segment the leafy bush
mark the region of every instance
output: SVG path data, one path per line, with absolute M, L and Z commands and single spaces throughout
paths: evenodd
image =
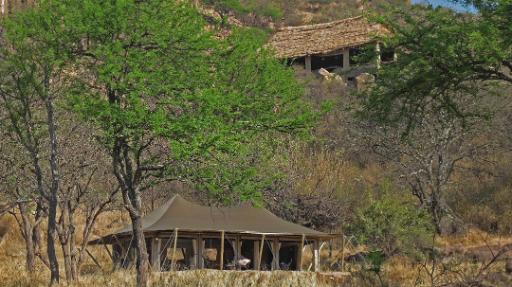
M 419 250 L 427 245 L 433 231 L 432 223 L 431 219 L 425 211 L 412 204 L 411 200 L 403 199 L 403 197 L 396 194 L 392 195 L 387 192 L 378 199 L 370 198 L 369 204 L 365 207 L 361 208 L 357 211 L 356 220 L 350 230 L 356 237 L 360 243 L 367 244 L 370 249 L 375 250 L 382 250 L 385 256 L 390 256 L 401 253 L 413 256 L 419 255 Z

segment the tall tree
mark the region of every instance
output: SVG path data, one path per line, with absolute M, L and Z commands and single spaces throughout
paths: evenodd
M 460 13 L 444 8 L 437 8 L 418 6 L 405 10 L 389 9 L 389 13 L 373 18 L 386 26 L 391 32 L 388 36 L 381 39 L 385 45 L 395 48 L 398 53 L 398 59 L 393 63 L 385 66 L 378 72 L 376 85 L 367 95 L 364 110 L 366 114 L 383 121 L 396 122 L 406 121 L 411 128 L 422 119 L 424 114 L 437 110 L 442 110 L 453 116 L 462 118 L 486 114 L 485 110 L 464 111 L 459 104 L 469 99 L 476 98 L 483 92 L 504 85 L 510 86 L 512 82 L 512 29 L 509 24 L 512 19 L 512 2 L 508 0 L 473 1 L 469 0 L 464 2 L 475 7 L 476 13 Z M 501 94 L 507 90 L 498 89 Z
M 430 6 L 414 6 L 410 9 L 389 9 L 387 14 L 372 17 L 389 28 L 390 33 L 380 39 L 384 45 L 395 49 L 399 58 L 378 70 L 375 85 L 363 94 L 362 115 L 379 127 L 375 129 L 377 135 L 387 128 L 388 134 L 383 137 L 373 137 L 373 144 L 380 153 L 393 151 L 395 161 L 402 166 L 412 190 L 422 203 L 429 207 L 439 231 L 441 218 L 450 213 L 443 195 L 454 169 L 461 161 L 479 154 L 478 150 L 489 147 L 489 140 L 484 145 L 475 142 L 478 138 L 474 132 L 482 132 L 479 119 L 487 118 L 492 115 L 496 107 L 491 105 L 493 96 L 500 95 L 511 96 L 508 88 L 512 83 L 512 28 L 507 24 L 512 18 L 512 2 L 508 0 L 475 1 L 464 1 L 476 9 L 475 14 L 458 12 L 445 8 L 434 8 Z
M 47 261 L 40 255 L 40 224 L 43 219 L 43 212 L 44 200 L 36 191 L 34 193 L 33 174 L 30 170 L 32 165 L 30 159 L 26 156 L 22 147 L 18 142 L 16 137 L 12 138 L 10 132 L 3 132 L 1 137 L 0 152 L 0 194 L 3 200 L 13 207 L 19 212 L 12 211 L 11 213 L 15 219 L 20 229 L 23 238 L 25 242 L 26 252 L 26 269 L 29 274 L 35 271 L 35 262 L 37 256 L 47 265 Z
M 4 30 L 0 55 L 1 60 L 0 67 L 2 76 L 0 81 L 0 94 L 2 109 L 5 116 L 2 122 L 24 150 L 30 159 L 31 169 L 34 174 L 36 188 L 39 195 L 47 204 L 48 227 L 47 234 L 47 251 L 51 274 L 51 283 L 59 282 L 59 267 L 55 250 L 55 242 L 56 222 L 60 181 L 58 131 L 56 108 L 56 101 L 65 94 L 69 83 L 64 80 L 67 67 L 77 40 L 67 29 L 61 16 L 64 12 L 64 7 L 52 1 L 42 1 L 35 9 L 28 9 L 4 18 L 1 24 Z
M 251 31 L 235 32 L 227 39 L 216 39 L 209 31 L 201 15 L 186 1 L 99 1 L 74 1 L 76 14 L 72 16 L 81 22 L 84 42 L 81 61 L 85 70 L 83 87 L 77 90 L 71 101 L 77 111 L 94 123 L 103 131 L 102 142 L 111 155 L 112 169 L 121 189 L 125 207 L 130 215 L 137 254 L 137 284 L 144 287 L 148 281 L 148 258 L 142 223 L 141 191 L 150 186 L 155 178 L 186 180 L 200 183 L 211 191 L 235 191 L 249 199 L 258 193 L 250 178 L 255 175 L 250 168 L 250 161 L 239 161 L 246 172 L 236 169 L 227 169 L 223 163 L 234 163 L 243 156 L 255 155 L 250 151 L 255 142 L 265 144 L 273 141 L 270 134 L 303 130 L 311 125 L 313 116 L 308 107 L 300 101 L 302 89 L 294 80 L 293 73 L 274 60 L 271 54 L 262 48 L 264 35 Z
M 57 220 L 57 232 L 62 251 L 64 269 L 67 281 L 78 280 L 80 266 L 84 260 L 88 241 L 97 218 L 111 204 L 118 193 L 118 189 L 110 171 L 108 157 L 104 152 L 102 146 L 95 141 L 95 130 L 72 114 L 61 110 L 59 121 L 60 142 L 61 142 L 59 167 L 61 171 L 61 181 L 59 193 L 59 214 Z M 78 216 L 86 220 L 83 225 L 76 225 Z M 82 237 L 80 244 L 77 240 L 77 233 L 81 233 Z
M 458 119 L 447 116 L 446 112 L 425 115 L 420 123 L 418 122 L 413 130 L 407 131 L 406 123 L 400 127 L 383 125 L 380 123 L 360 121 L 359 138 L 363 146 L 370 148 L 387 167 L 396 174 L 397 179 L 419 201 L 419 206 L 430 214 L 437 232 L 445 234 L 456 232 L 462 229 L 461 221 L 448 204 L 447 196 L 449 191 L 453 186 L 453 175 L 458 171 L 473 165 L 483 165 L 488 161 L 489 151 L 496 150 L 498 144 L 490 138 L 492 127 L 489 123 L 471 123 L 471 129 L 463 125 Z M 402 135 L 407 132 L 406 140 Z M 482 140 L 485 136 L 487 140 Z

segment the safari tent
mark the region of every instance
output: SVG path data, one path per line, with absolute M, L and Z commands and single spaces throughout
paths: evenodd
M 319 270 L 319 247 L 321 242 L 337 236 L 317 231 L 283 220 L 264 208 L 250 207 L 234 207 L 224 208 L 201 206 L 188 201 L 177 195 L 143 218 L 143 229 L 153 270 L 160 271 L 211 268 L 209 269 L 300 270 L 304 246 L 309 244 L 313 253 L 313 270 Z M 135 263 L 135 254 L 131 226 L 128 225 L 116 232 L 90 242 L 89 244 L 99 244 L 112 245 L 111 256 L 115 266 L 125 268 Z

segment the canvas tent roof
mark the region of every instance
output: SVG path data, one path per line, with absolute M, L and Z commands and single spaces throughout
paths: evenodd
M 307 55 L 328 54 L 346 48 L 355 47 L 372 42 L 376 36 L 386 32 L 386 29 L 379 25 L 370 24 L 365 18 L 359 16 L 332 22 L 312 25 L 286 27 L 282 28 L 275 33 L 270 40 L 269 44 L 275 51 L 278 58 L 287 58 L 302 57 Z
M 143 228 L 144 232 L 151 232 L 175 230 L 177 227 L 180 231 L 199 232 L 218 232 L 223 231 L 231 233 L 259 234 L 278 235 L 304 235 L 312 237 L 330 237 L 328 234 L 310 229 L 300 225 L 283 220 L 264 208 L 248 207 L 236 207 L 222 208 L 202 206 L 193 203 L 186 200 L 180 196 L 176 195 L 160 207 L 143 217 Z M 107 236 L 90 242 L 92 244 L 101 243 L 105 238 L 105 241 L 114 236 L 126 235 L 131 233 L 131 225 L 127 225 L 119 230 Z

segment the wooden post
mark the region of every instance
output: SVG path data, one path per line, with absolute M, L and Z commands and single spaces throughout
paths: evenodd
M 177 246 L 178 236 L 179 229 L 177 227 L 175 230 L 175 235 L 173 245 L 173 249 L 171 263 L 171 271 L 175 271 L 175 267 L 176 261 L 175 256 L 176 258 L 176 250 Z
M 187 240 L 189 239 L 183 241 L 183 249 L 185 264 L 191 268 L 195 263 L 195 258 L 194 251 L 193 240 Z
M 225 231 L 222 231 L 221 234 L 221 241 L 220 258 L 220 270 L 223 270 L 224 264 L 224 245 Z
M 380 44 L 381 43 L 377 42 L 375 47 L 375 51 L 377 56 L 376 61 L 376 65 L 377 69 L 380 69 L 381 67 L 381 51 Z
M 204 267 L 204 262 L 203 253 L 204 245 L 202 235 L 199 235 L 197 239 L 198 252 L 197 257 L 198 255 L 198 267 L 199 269 L 203 269 Z
M 261 270 L 261 264 L 262 258 L 264 247 L 265 238 L 265 234 L 262 234 L 261 242 L 259 251 L 258 262 L 257 270 Z
M 350 66 L 350 50 L 351 49 L 347 48 L 343 50 L 343 57 L 342 70 L 345 71 L 349 70 Z
M 197 238 L 193 239 L 192 240 L 192 261 L 191 265 L 192 269 L 198 269 L 198 261 L 199 263 L 198 256 L 198 242 Z
M 151 244 L 151 265 L 153 269 L 153 271 L 158 272 L 162 271 L 161 270 L 160 262 L 161 262 L 160 258 L 161 248 L 161 241 L 160 239 L 156 237 L 152 239 Z
M 342 239 L 341 256 L 341 272 L 344 272 L 344 265 L 345 261 L 344 263 L 345 251 L 345 237 L 346 236 L 342 235 Z
M 319 244 L 318 240 L 314 240 L 313 245 L 313 267 L 315 272 L 319 272 L 320 270 L 320 259 L 319 248 Z
M 310 55 L 306 55 L 308 56 L 305 56 L 305 68 L 307 72 L 312 72 L 312 57 Z
M 235 255 L 235 264 L 237 267 L 237 269 L 240 269 L 239 261 L 241 260 L 241 247 L 242 243 L 239 235 L 236 236 L 235 245 L 235 250 L 236 248 Z
M 272 262 L 272 270 L 278 270 L 280 269 L 279 262 L 279 257 L 280 243 L 278 239 L 276 238 L 274 238 L 272 244 L 273 261 Z
M 305 234 L 302 234 L 301 244 L 300 244 L 298 252 L 298 257 L 299 257 L 297 261 L 298 267 L 297 265 L 299 271 L 303 271 L 302 267 L 303 263 L 303 252 L 305 240 Z
M 258 240 L 254 240 L 253 243 L 253 268 L 254 270 L 258 270 L 259 264 L 260 266 L 259 259 L 259 248 L 260 246 Z

